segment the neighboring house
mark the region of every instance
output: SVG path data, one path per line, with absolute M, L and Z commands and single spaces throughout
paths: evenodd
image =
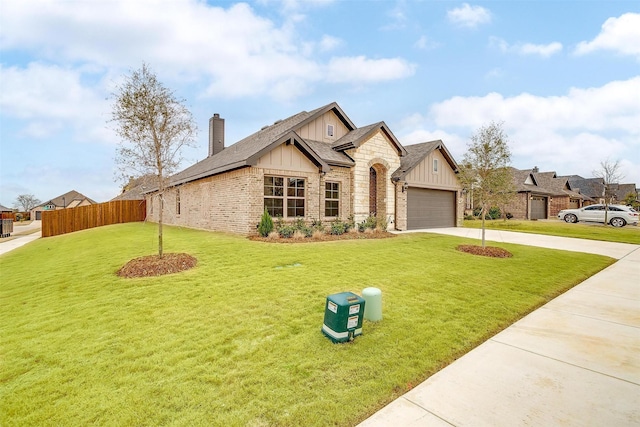
M 14 210 L 10 208 L 6 207 L 1 204 L 0 205 L 0 218 L 6 218 L 15 219 L 15 217 Z
M 41 220 L 42 211 L 56 210 L 96 204 L 97 202 L 74 190 L 72 190 L 62 195 L 52 199 L 37 206 L 31 210 L 31 218 L 37 220 Z
M 630 194 L 635 196 L 634 200 L 638 201 L 638 192 L 635 184 L 613 184 L 612 187 L 612 193 L 614 194 L 613 198 L 612 203 L 617 204 L 621 204 Z
M 272 216 L 290 220 L 301 218 L 307 221 L 320 220 L 326 223 L 336 219 L 362 221 L 370 215 L 385 219 L 390 229 L 403 230 L 430 227 L 449 227 L 461 224 L 463 211 L 460 201 L 461 189 L 457 176 L 458 165 L 440 140 L 404 147 L 383 121 L 358 128 L 335 102 L 309 112 L 304 111 L 268 126 L 228 147 L 224 147 L 224 121 L 217 113 L 210 119 L 209 157 L 172 176 L 164 196 L 164 222 L 171 224 L 254 235 L 265 208 Z M 157 222 L 160 205 L 158 192 L 148 192 L 147 197 L 148 219 Z
M 585 199 L 589 199 L 572 187 L 568 177 L 558 177 L 555 172 L 540 172 L 538 168 L 523 170 L 513 169 L 514 184 L 517 194 L 514 201 L 504 208 L 505 213 L 510 213 L 514 219 L 544 219 L 555 217 L 560 210 L 565 209 L 582 207 Z
M 604 203 L 605 186 L 603 178 L 584 178 L 578 175 L 571 175 L 566 177 L 569 183 L 573 189 L 586 197 L 584 206 L 595 204 Z

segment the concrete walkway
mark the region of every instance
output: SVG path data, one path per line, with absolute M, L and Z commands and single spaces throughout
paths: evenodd
M 39 238 L 41 238 L 41 220 L 33 221 L 29 224 L 24 226 L 18 226 L 14 224 L 14 232 L 10 235 L 15 238 L 0 243 L 0 255 L 1 255 L 26 244 Z M 29 234 L 24 234 L 36 229 L 40 231 Z
M 360 424 L 364 427 L 401 426 L 595 426 L 640 426 L 640 279 L 640 246 L 487 230 L 487 240 L 601 254 L 615 258 L 619 261 L 553 300 L 485 342 Z M 458 228 L 425 231 L 479 239 L 479 230 Z

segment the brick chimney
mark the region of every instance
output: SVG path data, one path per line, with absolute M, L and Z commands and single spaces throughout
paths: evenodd
M 224 118 L 223 120 L 217 112 L 210 118 L 209 125 L 209 157 L 217 154 L 224 149 Z

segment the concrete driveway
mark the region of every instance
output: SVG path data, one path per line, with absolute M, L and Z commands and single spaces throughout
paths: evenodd
M 619 259 L 616 263 L 558 297 L 488 340 L 360 424 L 361 427 L 391 426 L 640 426 L 640 279 L 640 246 L 488 230 L 486 240 L 600 254 Z M 479 238 L 481 230 L 460 228 L 421 231 L 475 238 Z
M 41 237 L 41 220 L 36 220 L 27 225 L 14 225 L 14 232 L 10 235 L 15 238 L 0 243 L 0 255 L 1 255 L 35 240 Z M 37 230 L 39 231 L 32 232 L 32 231 Z

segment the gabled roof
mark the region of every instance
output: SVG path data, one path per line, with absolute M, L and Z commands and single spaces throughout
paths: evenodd
M 78 192 L 72 189 L 71 191 L 45 202 L 37 206 L 37 207 L 49 205 L 53 205 L 59 207 L 73 207 L 86 200 L 91 204 L 96 204 L 97 202 Z
M 583 195 L 595 199 L 603 197 L 604 193 L 604 182 L 602 178 L 584 178 L 580 176 L 576 175 L 572 175 L 565 177 L 567 178 L 571 188 L 574 191 L 579 191 Z
M 339 119 L 348 129 L 352 130 L 356 127 L 335 102 L 309 112 L 303 111 L 283 120 L 276 121 L 273 125 L 267 126 L 230 146 L 213 156 L 207 158 L 187 168 L 171 177 L 168 185 L 177 185 L 205 177 L 240 168 L 255 165 L 259 158 L 281 144 L 288 141 L 295 144 L 311 161 L 324 171 L 330 170 L 329 164 L 342 165 L 352 165 L 349 157 L 341 153 L 332 153 L 319 147 L 319 143 L 304 140 L 293 131 L 314 120 L 329 111 L 333 111 Z
M 341 151 L 349 149 L 357 148 L 379 130 L 383 132 L 391 142 L 400 156 L 405 156 L 407 153 L 406 149 L 402 146 L 398 140 L 389 129 L 385 123 L 383 121 L 352 130 L 332 144 L 333 149 Z
M 558 177 L 555 171 L 545 172 L 539 172 L 537 168 L 522 170 L 512 168 L 515 187 L 517 192 L 527 192 L 549 196 L 567 196 L 577 198 L 585 199 L 585 197 L 577 191 L 572 190 L 567 177 Z
M 144 199 L 144 194 L 146 190 L 152 187 L 156 186 L 157 177 L 153 175 L 146 175 L 136 178 L 130 178 L 129 182 L 124 186 L 122 193 L 110 200 L 110 201 L 125 200 L 140 200 Z
M 441 140 L 437 140 L 418 144 L 410 145 L 404 147 L 407 154 L 403 157 L 401 157 L 401 165 L 392 175 L 392 180 L 397 181 L 402 180 L 426 157 L 435 150 L 440 150 L 442 154 L 452 169 L 457 173 L 459 169 L 457 164 Z
M 538 173 L 534 173 L 534 169 L 520 170 L 512 168 L 515 190 L 518 192 L 529 192 L 537 194 L 553 196 L 554 192 L 550 189 L 544 187 L 539 184 L 538 180 L 543 179 L 546 175 Z
M 0 212 L 13 212 L 13 209 L 8 208 L 4 206 L 1 203 L 0 206 Z

